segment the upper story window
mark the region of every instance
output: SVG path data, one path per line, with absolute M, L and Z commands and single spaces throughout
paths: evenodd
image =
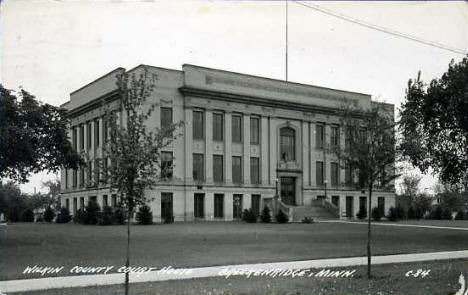
M 196 181 L 203 181 L 204 179 L 204 155 L 202 154 L 193 154 L 193 179 Z
M 295 130 L 289 127 L 284 127 L 280 129 L 280 150 L 281 160 L 288 161 L 294 161 L 295 159 Z
M 232 142 L 236 142 L 238 143 L 242 142 L 242 116 L 240 115 L 232 115 Z
M 108 126 L 108 122 L 104 117 L 103 122 L 102 130 L 103 138 L 104 143 L 106 143 L 108 139 L 108 134 L 109 130 Z
M 321 186 L 324 185 L 324 169 L 323 162 L 321 161 L 317 161 L 316 164 L 316 184 L 317 186 Z
M 324 147 L 325 135 L 325 126 L 320 124 L 317 124 L 316 127 L 316 148 L 321 149 L 325 148 Z
M 232 177 L 233 183 L 242 183 L 242 157 L 238 156 L 233 156 L 232 159 Z
M 173 170 L 173 153 L 171 152 L 161 152 L 161 178 L 172 178 L 173 173 L 172 168 Z
M 251 183 L 254 184 L 259 184 L 260 182 L 260 159 L 257 157 L 251 157 L 250 160 L 250 165 Z
M 339 166 L 338 163 L 334 162 L 333 162 L 329 165 L 331 165 L 331 185 L 335 187 L 338 186 L 339 186 L 340 182 Z
M 169 128 L 173 122 L 173 119 L 172 108 L 162 107 L 160 109 L 160 117 L 161 123 L 160 121 L 161 128 Z
M 100 143 L 100 124 L 99 120 L 95 120 L 94 136 L 95 140 L 95 147 L 99 147 Z
M 204 139 L 204 113 L 201 111 L 193 111 L 193 139 Z
M 213 172 L 214 182 L 223 182 L 224 178 L 224 174 L 223 155 L 213 155 Z
M 340 146 L 340 142 L 339 127 L 335 125 L 331 127 L 331 143 L 332 147 L 337 148 Z
M 80 130 L 80 150 L 84 150 L 84 143 L 85 135 L 84 137 L 85 129 L 85 128 L 83 124 L 79 126 Z
M 250 140 L 251 144 L 259 144 L 260 140 L 260 119 L 255 117 L 251 118 L 250 119 Z
M 223 123 L 223 114 L 219 113 L 214 113 L 213 116 L 213 140 L 216 141 L 223 141 L 223 133 L 224 128 Z
M 87 147 L 90 148 L 92 147 L 92 124 L 90 121 L 87 125 Z
M 78 131 L 77 127 L 73 127 L 72 132 L 72 144 L 75 151 L 77 151 L 78 144 L 77 141 L 77 135 Z

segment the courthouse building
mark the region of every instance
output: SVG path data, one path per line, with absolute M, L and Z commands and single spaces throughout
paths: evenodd
M 181 71 L 142 65 L 128 71 L 136 73 L 146 67 L 156 79 L 156 87 L 148 102 L 158 104 L 147 124 L 151 127 L 159 127 L 184 120 L 185 124 L 179 131 L 183 134 L 162 152 L 163 165 L 174 167 L 158 185 L 146 192 L 155 221 L 174 215 L 175 221 L 205 220 L 232 220 L 238 218 L 243 210 L 251 208 L 258 213 L 266 206 L 273 209 L 276 205 L 289 215 L 290 221 L 301 221 L 304 217 L 327 218 L 354 218 L 360 207 L 365 206 L 368 212 L 366 191 L 357 190 L 354 184 L 356 178 L 352 170 L 343 165 L 332 151 L 332 146 L 345 146 L 345 136 L 336 110 L 346 101 L 362 108 L 369 108 L 372 103 L 370 95 L 290 82 L 185 64 Z M 110 192 L 107 186 L 95 180 L 100 175 L 97 162 L 104 158 L 102 147 L 107 138 L 103 101 L 112 108 L 118 108 L 116 89 L 116 76 L 126 70 L 119 68 L 71 93 L 69 101 L 63 105 L 69 112 L 71 119 L 70 138 L 74 147 L 85 156 L 88 167 L 75 170 L 61 170 L 61 202 L 72 214 L 94 199 L 102 206 L 118 206 L 119 198 Z M 388 188 L 375 187 L 371 207 L 379 207 L 387 213 L 389 208 L 395 205 L 395 194 L 392 186 Z M 386 105 L 387 109 L 393 113 L 393 105 Z

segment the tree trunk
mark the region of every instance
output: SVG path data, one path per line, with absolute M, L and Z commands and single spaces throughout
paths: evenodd
M 125 274 L 125 295 L 129 295 L 129 277 L 130 257 L 130 224 L 132 212 L 134 210 L 130 209 L 128 212 L 127 217 L 127 240 L 126 259 L 126 270 L 127 270 Z
M 367 261 L 368 259 L 367 268 L 367 273 L 368 279 L 371 279 L 371 216 L 372 210 L 371 206 L 372 190 L 372 186 L 369 186 L 369 190 L 368 207 L 368 226 L 367 245 Z

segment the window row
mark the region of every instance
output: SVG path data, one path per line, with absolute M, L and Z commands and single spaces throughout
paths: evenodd
M 85 206 L 85 197 L 73 197 L 73 201 L 72 208 L 70 208 L 70 199 L 72 198 L 67 198 L 65 202 L 65 207 L 74 215 L 76 214 L 79 209 L 84 210 L 86 205 L 88 205 L 90 201 L 91 202 L 98 202 L 97 197 L 95 196 L 91 196 L 88 198 L 88 202 Z M 108 195 L 103 195 L 102 198 L 101 203 L 102 207 L 106 207 L 109 206 L 113 208 L 115 208 L 119 206 L 117 196 L 113 193 L 110 198 L 110 201 Z M 79 201 L 79 207 L 78 204 L 78 199 Z
M 98 118 L 94 120 L 72 127 L 72 146 L 74 150 L 79 151 L 87 149 L 98 148 L 102 142 L 106 143 L 108 139 L 109 135 L 109 128 L 106 120 L 102 119 L 102 127 Z M 86 147 L 85 144 L 85 134 L 86 136 Z M 101 140 L 101 131 L 103 137 Z M 92 126 L 94 121 L 94 127 Z
M 194 218 L 205 218 L 205 193 L 194 193 Z M 225 218 L 225 213 L 224 211 L 225 207 L 225 194 L 214 194 L 214 218 Z M 233 218 L 241 218 L 242 214 L 243 202 L 243 194 L 233 194 L 232 198 L 232 214 Z M 253 194 L 251 197 L 251 201 L 250 206 L 253 213 L 259 217 L 260 209 L 261 196 L 257 194 Z
M 233 114 L 231 118 L 231 130 L 232 142 L 236 143 L 240 143 L 244 141 L 243 126 L 243 118 L 241 114 Z M 197 140 L 201 140 L 205 138 L 205 117 L 203 111 L 193 111 L 193 139 Z M 214 141 L 222 141 L 225 139 L 224 128 L 224 113 L 213 113 L 212 130 L 212 137 Z M 259 144 L 261 131 L 260 124 L 260 118 L 256 117 L 250 117 L 250 144 Z
M 193 156 L 193 179 L 196 181 L 205 181 L 205 158 L 204 154 L 195 153 Z M 224 168 L 224 155 L 213 155 L 213 181 L 220 183 L 225 181 Z M 232 179 L 233 183 L 243 183 L 243 173 L 242 156 L 232 156 Z M 260 184 L 260 159 L 257 157 L 250 157 L 250 179 L 252 184 Z
M 72 176 L 72 188 L 83 187 L 94 187 L 102 183 L 106 183 L 109 171 L 110 159 L 106 158 L 107 159 L 96 159 L 92 161 L 88 161 L 87 166 L 76 169 L 71 170 Z M 70 186 L 69 179 L 69 170 L 64 168 L 65 178 L 65 187 L 67 190 Z

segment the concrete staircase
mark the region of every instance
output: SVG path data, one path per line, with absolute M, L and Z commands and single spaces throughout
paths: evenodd
M 312 204 L 308 206 L 288 206 L 281 203 L 280 207 L 289 217 L 289 222 L 301 222 L 305 218 L 312 218 L 314 221 L 319 220 L 325 220 L 338 219 L 339 217 L 338 208 L 332 204 L 325 200 L 313 200 Z

